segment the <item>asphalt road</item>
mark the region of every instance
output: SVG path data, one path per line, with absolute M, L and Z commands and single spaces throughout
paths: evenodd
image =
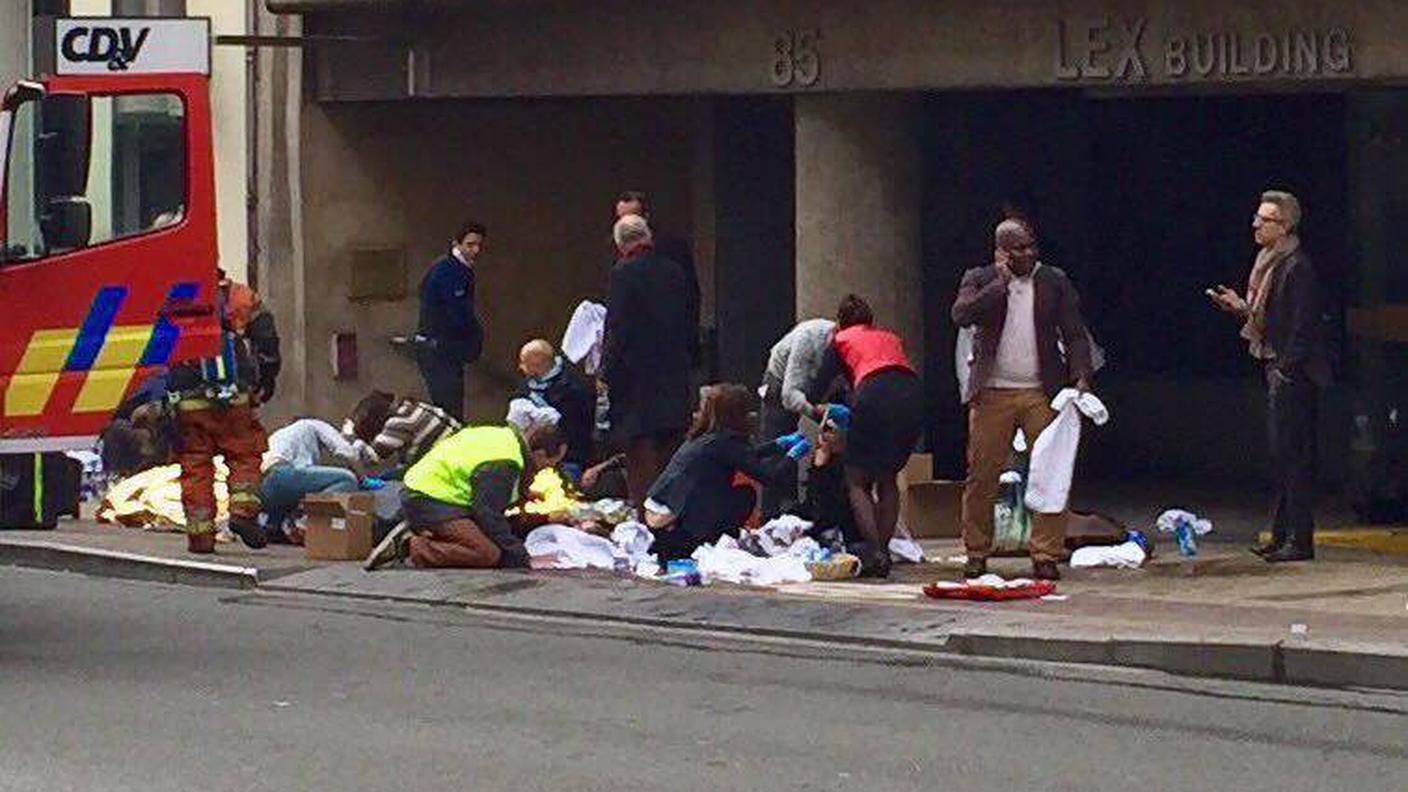
M 1402 790 L 1408 787 L 1408 696 L 1180 680 L 1151 672 L 982 661 L 954 662 L 914 655 L 613 628 L 578 622 L 487 618 L 457 610 L 350 600 L 225 592 L 0 568 L 0 790 L 279 790 L 474 790 L 851 790 L 1152 792 L 1156 790 Z

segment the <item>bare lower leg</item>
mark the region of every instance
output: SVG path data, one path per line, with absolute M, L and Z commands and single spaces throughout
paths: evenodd
M 847 495 L 855 521 L 857 530 L 866 542 L 876 547 L 881 547 L 877 516 L 877 508 L 872 493 L 872 482 L 869 476 L 863 472 L 852 468 L 847 468 L 846 473 Z
M 882 475 L 875 482 L 876 496 L 876 511 L 877 533 L 881 548 L 887 548 L 895 533 L 899 512 L 900 500 L 896 477 L 892 475 Z

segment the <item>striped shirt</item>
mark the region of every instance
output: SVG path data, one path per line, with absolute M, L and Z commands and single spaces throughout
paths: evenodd
M 363 456 L 373 463 L 401 462 L 405 464 L 414 464 L 441 439 L 450 435 L 462 428 L 460 423 L 437 406 L 410 399 L 403 399 L 370 445 L 359 443 Z

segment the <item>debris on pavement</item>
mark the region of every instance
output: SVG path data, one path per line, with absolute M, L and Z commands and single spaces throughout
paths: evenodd
M 1187 559 L 1196 556 L 1198 551 L 1195 537 L 1210 533 L 1213 528 L 1212 522 L 1185 510 L 1175 509 L 1163 512 L 1155 522 L 1160 532 L 1173 534 L 1177 541 L 1181 555 Z
M 939 581 L 924 587 L 924 594 L 930 598 L 981 601 L 999 601 L 1041 598 L 1056 593 L 1056 584 L 1051 581 L 1041 581 L 1022 578 L 1007 580 L 993 573 L 981 577 L 960 582 Z

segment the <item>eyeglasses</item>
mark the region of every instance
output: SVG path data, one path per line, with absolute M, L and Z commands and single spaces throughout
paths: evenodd
M 1284 220 L 1280 218 L 1266 216 L 1256 212 L 1253 217 L 1253 221 L 1254 225 L 1258 225 L 1270 223 L 1280 224 L 1284 224 Z

